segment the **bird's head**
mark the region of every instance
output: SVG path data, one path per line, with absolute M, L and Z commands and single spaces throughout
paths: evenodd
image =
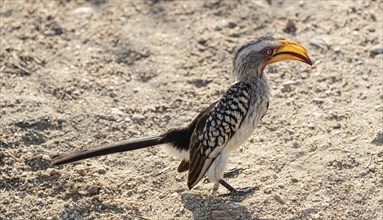
M 288 40 L 280 39 L 275 39 L 269 36 L 265 36 L 257 39 L 241 46 L 237 51 L 234 58 L 234 71 L 238 80 L 245 79 L 255 74 L 262 74 L 266 66 L 269 64 L 277 62 L 284 60 L 296 60 L 312 65 L 312 61 L 309 57 L 308 53 L 304 47 L 298 44 Z

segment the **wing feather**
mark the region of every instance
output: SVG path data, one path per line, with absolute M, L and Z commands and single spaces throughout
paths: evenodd
M 249 85 L 244 82 L 238 82 L 230 87 L 230 88 L 210 111 L 206 111 L 204 116 L 198 121 L 195 129 L 191 137 L 190 146 L 189 145 L 190 153 L 188 184 L 189 189 L 193 188 L 203 177 L 215 159 L 222 151 L 230 139 L 231 139 L 242 123 L 248 112 L 250 99 L 249 94 Z

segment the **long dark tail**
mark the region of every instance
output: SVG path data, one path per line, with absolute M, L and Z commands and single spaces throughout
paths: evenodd
M 131 140 L 123 141 L 115 143 L 107 144 L 103 145 L 93 148 L 77 151 L 69 154 L 60 155 L 53 158 L 52 165 L 59 165 L 77 161 L 93 157 L 115 153 L 135 150 L 138 149 L 145 148 L 157 145 L 166 143 L 164 139 L 160 136 L 156 136 L 154 137 L 150 137 Z
M 114 153 L 130 151 L 145 148 L 154 146 L 162 144 L 168 144 L 178 150 L 188 150 L 189 146 L 189 140 L 193 130 L 189 127 L 181 129 L 172 129 L 162 135 L 158 136 L 142 138 L 130 140 L 122 141 L 120 142 L 102 145 L 94 148 L 86 149 L 67 154 L 60 155 L 53 157 L 52 165 L 59 165 L 73 162 L 89 158 L 110 154 Z

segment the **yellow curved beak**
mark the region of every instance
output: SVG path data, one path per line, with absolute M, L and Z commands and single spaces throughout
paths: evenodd
M 279 40 L 280 46 L 277 50 L 268 64 L 269 64 L 285 60 L 296 60 L 312 65 L 312 61 L 309 57 L 307 50 L 302 46 L 294 42 L 286 40 Z

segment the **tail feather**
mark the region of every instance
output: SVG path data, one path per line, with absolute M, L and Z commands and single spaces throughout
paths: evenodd
M 59 165 L 73 162 L 93 157 L 115 153 L 129 151 L 153 146 L 166 143 L 166 141 L 160 136 L 155 136 L 153 137 L 141 138 L 139 139 L 123 141 L 115 143 L 107 144 L 94 148 L 87 149 L 78 151 L 68 154 L 60 155 L 53 158 L 52 165 Z

